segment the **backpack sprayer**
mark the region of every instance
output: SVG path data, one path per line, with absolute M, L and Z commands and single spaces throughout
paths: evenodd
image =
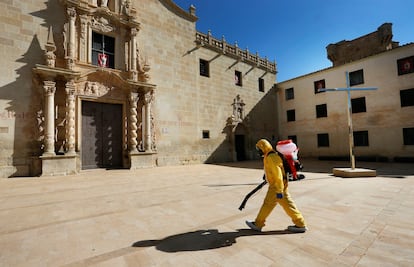
M 286 141 L 282 141 L 278 142 L 277 151 L 275 152 L 273 151 L 269 153 L 277 153 L 282 160 L 283 164 L 283 166 L 286 175 L 290 175 L 294 174 L 295 180 L 297 179 L 296 176 L 296 167 L 292 158 L 288 158 L 287 155 L 293 155 L 297 160 L 297 152 L 298 150 L 295 144 L 290 140 L 284 140 Z M 240 211 L 245 208 L 245 206 L 249 198 L 255 194 L 258 191 L 265 185 L 267 184 L 267 182 L 264 174 L 263 179 L 264 181 L 261 183 L 259 185 L 246 195 L 241 204 L 239 207 Z M 304 177 L 304 176 L 300 178 L 298 179 L 303 179 Z

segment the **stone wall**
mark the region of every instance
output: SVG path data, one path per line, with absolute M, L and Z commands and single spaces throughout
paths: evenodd
M 398 75 L 397 60 L 414 56 L 414 44 L 408 44 L 382 53 L 335 67 L 328 68 L 277 84 L 280 108 L 280 137 L 285 138 L 296 134 L 301 156 L 316 157 L 328 156 L 333 157 L 347 157 L 349 153 L 349 148 L 347 110 L 347 92 L 332 92 L 314 93 L 314 82 L 324 80 L 326 88 L 346 88 L 346 78 L 345 73 L 354 71 L 363 70 L 364 83 L 354 87 L 378 87 L 376 91 L 351 91 L 351 98 L 365 97 L 366 107 L 366 112 L 354 113 L 352 117 L 354 131 L 368 131 L 369 146 L 356 146 L 354 150 L 356 157 L 386 158 L 392 160 L 397 157 L 412 157 L 414 153 L 414 145 L 404 145 L 403 138 L 403 128 L 412 128 L 414 124 L 414 106 L 401 107 L 400 91 L 414 88 L 414 73 Z M 329 134 L 329 147 L 318 147 L 317 136 L 320 132 Z M 327 104 L 327 117 L 316 118 L 316 105 Z M 288 122 L 286 118 L 286 110 L 295 110 L 296 120 Z M 286 100 L 284 91 L 289 88 L 294 88 L 294 99 Z
M 260 68 L 242 58 L 235 58 L 197 44 L 195 22 L 197 18 L 168 0 L 130 0 L 129 6 L 140 26 L 136 36 L 139 55 L 150 66 L 148 82 L 154 85 L 154 99 L 152 105 L 151 127 L 155 130 L 152 137 L 156 147 L 156 153 L 149 155 L 156 165 L 184 164 L 208 162 L 233 161 L 235 157 L 234 137 L 236 133 L 245 135 L 245 151 L 247 159 L 257 157 L 253 152 L 256 140 L 262 137 L 273 138 L 277 130 L 277 118 L 275 101 L 276 97 L 273 87 L 276 77 L 275 67 L 267 69 Z M 34 81 L 34 69 L 39 69 L 37 64 L 45 64 L 45 46 L 51 39 L 56 46 L 56 72 L 67 66 L 67 34 L 67 15 L 63 1 L 84 8 L 99 8 L 100 1 L 86 0 L 78 2 L 70 0 L 60 1 L 33 1 L 11 0 L 0 3 L 0 55 L 2 59 L 0 85 L 0 177 L 38 175 L 42 167 L 42 152 L 45 144 L 42 136 L 44 115 L 41 111 L 45 103 L 41 86 Z M 58 80 L 55 103 L 61 107 L 55 111 L 57 132 L 55 148 L 64 151 L 66 144 L 65 83 Z M 100 82 L 106 82 L 105 77 L 109 80 L 116 76 L 125 77 L 129 63 L 121 57 L 128 52 L 128 48 L 120 46 L 118 41 L 115 53 L 123 55 L 116 58 L 115 66 L 120 69 L 109 75 L 106 71 L 96 73 L 94 77 L 100 76 Z M 75 70 L 82 74 L 78 83 L 82 84 L 82 75 L 87 75 L 95 67 L 88 65 L 84 44 L 77 43 L 73 52 Z M 101 9 L 101 13 L 108 17 L 112 16 L 109 11 L 119 14 L 131 12 L 123 10 L 127 7 L 121 0 L 108 0 L 108 11 Z M 233 103 L 236 96 L 244 101 L 242 120 L 228 122 L 233 114 Z M 80 169 L 79 156 L 82 150 L 80 139 L 79 120 L 75 130 L 76 155 L 71 155 L 71 162 Z M 199 59 L 210 60 L 210 78 L 199 75 Z M 234 75 L 235 69 L 243 74 L 243 86 L 234 85 Z M 66 172 L 54 160 L 46 159 L 52 162 L 50 170 L 54 173 Z M 75 118 L 80 119 L 80 101 L 76 100 Z M 76 20 L 75 25 L 77 38 L 83 22 Z M 258 78 L 264 79 L 264 92 L 259 91 Z M 124 105 L 125 115 L 129 115 L 126 98 L 119 102 Z M 132 120 L 125 119 L 124 124 L 126 128 Z M 209 138 L 203 138 L 203 131 L 209 133 Z M 127 32 L 116 32 L 127 37 Z M 152 166 L 152 162 L 146 162 L 145 166 Z M 125 79 L 119 86 L 128 84 Z M 131 145 L 124 141 L 125 146 Z M 134 162 L 140 161 L 135 157 Z

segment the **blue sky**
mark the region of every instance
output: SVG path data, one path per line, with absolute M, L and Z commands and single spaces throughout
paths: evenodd
M 179 6 L 185 10 L 192 4 L 196 7 L 196 14 L 199 19 L 196 23 L 196 29 L 206 34 L 209 29 L 214 37 L 220 38 L 224 35 L 227 42 L 233 44 L 237 42 L 240 49 L 248 49 L 253 53 L 258 52 L 260 57 L 265 57 L 277 63 L 277 82 L 283 81 L 332 66 L 326 55 L 326 45 L 344 40 L 351 40 L 374 31 L 385 22 L 393 23 L 393 40 L 403 44 L 414 42 L 414 0 L 349 0 L 345 1 L 333 0 L 260 0 L 253 1 L 243 0 L 172 0 Z

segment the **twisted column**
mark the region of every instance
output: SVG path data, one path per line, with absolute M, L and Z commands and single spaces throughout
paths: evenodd
M 54 133 L 55 125 L 54 120 L 55 116 L 54 111 L 54 97 L 56 89 L 55 82 L 51 81 L 44 81 L 43 89 L 44 89 L 45 102 L 45 106 L 44 108 L 45 112 L 44 117 L 45 115 L 45 132 L 44 147 L 44 151 L 43 156 L 51 156 L 55 155 L 54 138 Z
M 66 83 L 67 102 L 66 100 L 67 105 L 66 116 L 67 129 L 66 134 L 66 145 L 67 153 L 68 155 L 72 155 L 76 154 L 75 149 L 75 88 L 76 90 L 75 85 L 73 81 L 70 81 Z
M 139 99 L 139 97 L 137 93 L 135 93 L 131 92 L 129 98 L 130 109 L 129 128 L 129 139 L 130 149 L 129 147 L 130 152 L 137 152 L 137 143 L 138 145 L 137 138 L 137 128 L 138 130 L 137 123 L 137 103 Z

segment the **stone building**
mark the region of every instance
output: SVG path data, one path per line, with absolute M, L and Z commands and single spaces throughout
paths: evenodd
M 377 87 L 376 91 L 351 91 L 352 120 L 354 151 L 357 158 L 368 160 L 383 160 L 414 161 L 414 43 L 399 46 L 392 39 L 392 31 L 390 22 L 379 27 L 377 31 L 351 41 L 342 41 L 336 44 L 332 44 L 327 47 L 328 58 L 332 60 L 333 67 L 328 68 L 278 83 L 279 123 L 279 137 L 294 139 L 300 148 L 300 156 L 306 156 L 324 158 L 347 158 L 349 154 L 348 101 L 347 92 L 319 92 L 319 88 L 346 88 L 346 73 L 349 73 L 349 81 L 351 88 L 366 87 Z
M 329 44 L 326 49 L 329 60 L 332 62 L 333 66 L 337 66 L 357 60 L 389 50 L 398 47 L 399 43 L 392 40 L 393 35 L 392 32 L 392 23 L 383 23 L 376 31 L 360 37 L 350 41 L 344 40 L 334 44 Z
M 84 169 L 95 168 L 137 168 L 167 165 L 245 160 L 257 157 L 253 152 L 255 141 L 261 137 L 271 138 L 277 131 L 276 95 L 273 90 L 276 77 L 276 64 L 268 60 L 221 39 L 214 38 L 211 33 L 197 32 L 195 26 L 197 19 L 194 6 L 187 13 L 170 0 L 64 0 L 34 1 L 11 0 L 0 3 L 1 16 L 0 47 L 1 64 L 0 93 L 0 177 L 74 174 Z

